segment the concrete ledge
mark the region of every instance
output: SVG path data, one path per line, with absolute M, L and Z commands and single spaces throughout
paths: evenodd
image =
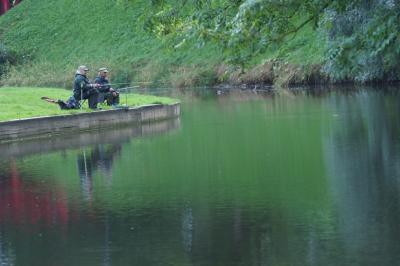
M 138 124 L 159 121 L 179 117 L 180 113 L 180 103 L 169 105 L 149 105 L 133 108 L 110 110 L 105 110 L 87 113 L 75 114 L 70 115 L 52 116 L 33 118 L 0 122 L 0 143 L 27 139 L 44 138 L 51 136 L 83 131 L 89 131 L 104 128 L 132 124 Z
M 29 156 L 33 154 L 45 153 L 70 149 L 74 149 L 96 145 L 108 144 L 117 145 L 128 142 L 135 138 L 137 138 L 158 135 L 173 131 L 180 128 L 180 118 L 179 117 L 171 119 L 140 124 L 121 126 L 123 127 L 115 127 L 104 129 L 100 129 L 64 135 L 60 135 L 49 138 L 32 139 L 24 141 L 17 141 L 4 143 L 0 143 L 0 158 L 20 158 L 25 156 Z

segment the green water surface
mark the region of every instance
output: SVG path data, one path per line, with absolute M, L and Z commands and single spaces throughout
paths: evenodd
M 235 91 L 220 93 L 209 92 L 182 96 L 181 118 L 168 124 L 147 125 L 125 134 L 122 129 L 111 129 L 105 133 L 92 133 L 96 141 L 78 144 L 71 135 L 67 140 L 44 140 L 37 142 L 2 145 L 3 155 L 0 159 L 0 265 L 394 265 L 400 262 L 399 225 L 400 159 L 399 98 L 396 93 L 371 90 L 353 90 L 344 92 L 334 91 L 318 94 L 307 91 L 271 93 Z

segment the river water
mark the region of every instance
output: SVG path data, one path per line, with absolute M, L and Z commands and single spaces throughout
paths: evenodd
M 400 265 L 400 95 L 394 90 L 353 89 L 317 92 L 308 90 L 272 93 L 249 91 L 192 92 L 182 95 L 181 118 L 154 124 L 9 144 L 0 146 L 0 265 Z

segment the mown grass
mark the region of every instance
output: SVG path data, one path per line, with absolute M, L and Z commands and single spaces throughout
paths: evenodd
M 87 100 L 84 104 L 82 110 L 61 110 L 57 104 L 49 103 L 40 99 L 43 95 L 52 98 L 66 100 L 71 95 L 71 91 L 62 89 L 52 88 L 32 88 L 22 87 L 18 88 L 8 87 L 4 87 L 0 89 L 0 104 L 1 108 L 0 117 L 0 121 L 5 121 L 10 120 L 44 116 L 55 115 L 61 115 L 87 112 L 91 112 L 87 105 Z M 121 94 L 121 104 L 126 104 L 129 106 L 137 106 L 149 104 L 171 104 L 179 101 L 176 99 L 149 95 L 133 94 Z M 100 106 L 105 110 L 113 108 L 104 105 Z
M 114 75 L 114 81 L 150 81 L 154 84 L 166 83 L 170 84 L 171 78 L 175 79 L 182 66 L 190 67 L 191 73 L 182 72 L 181 76 L 187 75 L 194 82 L 198 82 L 204 72 L 204 66 L 212 69 L 214 65 L 222 60 L 222 53 L 216 48 L 210 45 L 202 48 L 193 49 L 190 45 L 174 50 L 174 43 L 159 39 L 143 30 L 144 10 L 149 4 L 148 0 L 120 1 L 98 0 L 72 1 L 68 0 L 48 1 L 25 0 L 0 18 L 0 41 L 13 50 L 24 56 L 25 64 L 11 68 L 9 73 L 3 79 L 3 84 L 10 86 L 55 86 L 66 87 L 70 85 L 68 81 L 78 66 L 84 64 L 95 70 L 106 65 Z M 200 66 L 201 70 L 197 71 L 196 66 Z

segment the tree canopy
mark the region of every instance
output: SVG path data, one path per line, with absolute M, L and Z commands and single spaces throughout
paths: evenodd
M 273 49 L 301 30 L 305 26 L 312 26 L 314 30 L 326 35 L 327 47 L 324 70 L 332 79 L 366 81 L 385 79 L 393 80 L 399 79 L 400 39 L 399 33 L 400 19 L 400 6 L 398 0 L 360 0 L 352 1 L 338 0 L 334 1 L 322 0 L 308 0 L 304 1 L 288 0 L 199 0 L 192 1 L 181 0 L 151 0 L 146 14 L 144 24 L 146 30 L 162 38 L 172 38 L 175 42 L 175 49 L 179 47 L 189 40 L 200 46 L 207 42 L 216 42 L 225 50 L 226 60 L 231 63 L 242 65 L 248 60 L 267 49 Z

